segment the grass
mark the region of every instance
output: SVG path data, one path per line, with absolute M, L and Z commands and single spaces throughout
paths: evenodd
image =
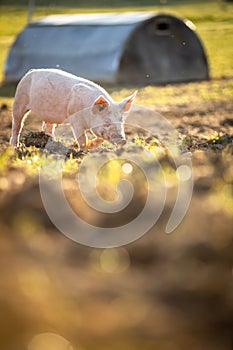
M 167 1 L 167 5 L 161 6 L 157 0 L 157 7 L 156 2 L 148 1 L 143 2 L 144 6 L 139 6 L 142 2 L 136 1 L 120 1 L 114 2 L 109 7 L 109 1 L 100 1 L 98 9 L 95 2 L 93 8 L 89 7 L 93 3 L 89 0 L 87 7 L 83 7 L 84 2 L 75 2 L 70 1 L 66 4 L 77 4 L 70 7 L 50 6 L 38 6 L 46 2 L 38 1 L 36 6 L 33 18 L 36 18 L 56 13 L 99 12 L 123 11 L 152 11 L 157 12 L 159 11 L 168 12 L 183 18 L 187 18 L 194 22 L 197 27 L 197 32 L 203 42 L 209 60 L 211 75 L 212 77 L 233 76 L 233 65 L 232 61 L 233 53 L 233 46 L 228 44 L 233 41 L 233 4 L 216 1 L 205 1 L 204 3 L 200 1 Z M 5 61 L 7 53 L 17 34 L 27 23 L 27 6 L 20 5 L 26 3 L 20 0 L 17 4 L 13 6 L 0 5 L 0 80 L 3 80 L 3 65 Z M 56 1 L 58 5 L 62 2 Z M 12 1 L 11 3 L 17 3 Z
M 61 1 L 56 1 L 57 6 L 39 6 L 46 3 L 42 1 L 37 1 L 34 18 L 56 13 L 99 12 L 116 10 L 119 11 L 140 11 L 144 10 L 153 11 L 165 11 L 181 17 L 188 18 L 194 22 L 197 28 L 197 32 L 202 41 L 207 53 L 210 69 L 211 81 L 174 85 L 168 85 L 164 87 L 156 87 L 150 86 L 140 89 L 137 102 L 141 104 L 173 105 L 186 103 L 216 100 L 217 99 L 223 101 L 230 100 L 233 94 L 233 81 L 229 78 L 233 77 L 233 46 L 228 43 L 233 42 L 233 4 L 220 1 L 205 1 L 204 3 L 199 1 L 167 1 L 167 5 L 163 6 L 159 5 L 159 2 L 145 1 L 142 6 L 138 6 L 143 2 L 136 1 L 123 1 L 113 2 L 111 7 L 106 5 L 110 3 L 106 1 L 100 1 L 99 8 L 91 8 L 91 0 L 84 8 L 82 0 L 78 2 L 70 1 L 66 2 L 66 7 L 60 7 Z M 11 1 L 12 6 L 0 5 L 0 82 L 3 78 L 3 68 L 7 53 L 14 40 L 15 36 L 27 24 L 27 8 L 24 1 L 17 2 L 17 6 Z M 15 90 L 15 86 L 7 87 L 1 86 L 0 91 L 1 103 L 5 103 L 11 106 Z M 120 87 L 107 88 L 112 94 L 114 98 L 119 99 L 124 97 L 135 88 L 130 87 L 118 88 Z M 130 3 L 135 5 L 130 7 Z
M 217 79 L 213 80 L 200 82 L 194 82 L 178 84 L 175 85 L 169 84 L 165 86 L 148 86 L 140 88 L 136 100 L 137 104 L 148 105 L 155 105 L 159 106 L 174 105 L 178 106 L 181 105 L 193 103 L 200 103 L 219 100 L 223 102 L 231 100 L 233 95 L 233 79 Z M 123 98 L 133 91 L 132 86 L 131 89 L 125 88 L 118 90 L 114 89 L 114 88 L 110 90 L 112 97 L 118 100 Z

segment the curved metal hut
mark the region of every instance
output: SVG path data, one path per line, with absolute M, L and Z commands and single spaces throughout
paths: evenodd
M 17 82 L 31 68 L 59 68 L 89 79 L 103 83 L 148 84 L 160 84 L 208 79 L 209 75 L 206 56 L 201 42 L 190 21 L 184 21 L 174 16 L 166 14 L 157 14 L 145 12 L 141 13 L 118 13 L 74 15 L 56 15 L 45 17 L 30 23 L 19 33 L 9 52 L 5 65 L 5 82 Z

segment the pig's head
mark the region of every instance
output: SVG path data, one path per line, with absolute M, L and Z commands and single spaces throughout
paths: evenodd
M 137 90 L 133 94 L 122 101 L 118 103 L 111 100 L 111 101 L 107 100 L 102 94 L 97 98 L 93 104 L 92 109 L 91 128 L 96 135 L 104 139 L 109 141 L 114 144 L 126 144 L 124 128 L 125 117 L 126 113 L 130 111 L 132 104 L 137 93 Z

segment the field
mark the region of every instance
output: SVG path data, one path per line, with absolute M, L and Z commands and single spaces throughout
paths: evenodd
M 70 341 L 74 350 L 140 350 L 231 350 L 233 345 L 233 277 L 233 234 L 232 229 L 233 185 L 233 45 L 233 3 L 221 1 L 110 1 L 99 1 L 98 9 L 95 1 L 52 1 L 48 7 L 45 0 L 38 0 L 33 18 L 58 13 L 147 10 L 168 12 L 193 20 L 207 53 L 211 80 L 161 86 L 117 86 L 105 87 L 117 102 L 138 89 L 135 109 L 129 116 L 126 127 L 127 145 L 118 149 L 105 142 L 99 149 L 79 153 L 75 142 L 62 139 L 64 129 L 58 128 L 58 141 L 46 144 L 48 138 L 40 132 L 40 123 L 29 117 L 24 126 L 21 145 L 16 151 L 9 147 L 11 128 L 11 115 L 15 86 L 1 84 L 0 89 L 0 114 L 2 126 L 0 132 L 0 311 L 0 341 L 2 350 L 25 350 L 35 335 L 42 334 L 41 346 L 32 343 L 28 350 L 64 350 L 68 348 L 56 334 Z M 152 208 L 162 208 L 158 219 L 143 236 L 131 243 L 110 249 L 86 247 L 67 238 L 54 224 L 43 200 L 48 197 L 56 215 L 69 223 L 53 180 L 61 177 L 62 189 L 74 213 L 92 225 L 106 228 L 106 247 L 114 227 L 126 225 L 124 241 L 128 239 L 127 225 L 141 213 L 148 200 L 148 187 L 156 194 Z M 3 66 L 7 52 L 17 33 L 27 24 L 27 1 L 3 1 L 0 5 L 0 80 L 4 81 Z M 103 213 L 90 208 L 84 201 L 76 180 L 79 173 L 83 176 L 92 202 L 97 204 L 95 190 L 109 205 L 117 199 L 118 183 L 122 179 L 131 182 L 133 193 L 132 200 L 127 208 L 118 212 Z M 173 155 L 179 151 L 178 158 L 192 162 L 193 189 L 191 202 L 185 216 L 178 227 L 170 234 L 164 232 L 178 195 L 178 182 L 184 203 L 188 196 L 188 190 L 185 186 L 187 173 L 178 173 Z M 167 194 L 163 204 L 160 184 L 164 176 Z M 97 172 L 96 188 L 91 191 L 92 176 Z M 108 162 L 99 171 L 95 168 L 98 161 Z M 147 224 L 150 217 L 144 216 L 138 226 Z M 131 127 L 139 122 L 148 130 Z M 46 183 L 44 188 L 40 176 L 45 171 Z M 122 187 L 122 197 L 132 190 Z M 121 232 L 115 231 L 116 239 Z M 168 121 L 170 126 L 162 129 Z M 153 175 L 152 183 L 147 181 Z

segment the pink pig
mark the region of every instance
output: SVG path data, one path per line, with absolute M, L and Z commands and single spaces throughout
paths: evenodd
M 119 103 L 115 102 L 103 88 L 93 82 L 88 80 L 57 69 L 37 69 L 31 70 L 22 78 L 17 87 L 13 106 L 12 119 L 12 135 L 10 141 L 11 145 L 17 146 L 19 142 L 19 138 L 23 125 L 23 121 L 27 115 L 31 112 L 37 116 L 43 123 L 42 129 L 46 133 L 54 137 L 54 131 L 57 124 L 70 123 L 74 136 L 79 144 L 80 149 L 84 149 L 88 147 L 88 142 L 86 130 L 91 130 L 102 143 L 104 138 L 114 144 L 122 144 L 126 143 L 124 131 L 124 113 L 129 111 L 137 92 L 136 92 Z

